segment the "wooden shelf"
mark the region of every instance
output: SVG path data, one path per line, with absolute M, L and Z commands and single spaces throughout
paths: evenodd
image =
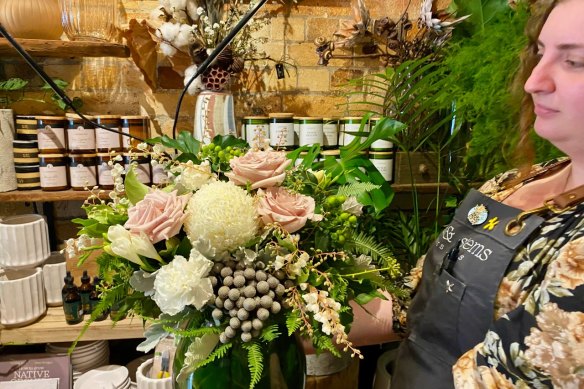
M 13 328 L 8 328 L 0 327 L 0 345 L 15 345 L 30 344 L 52 342 L 70 342 L 76 340 L 78 336 L 81 332 L 85 324 L 84 322 L 73 325 L 68 325 L 65 321 L 63 307 L 49 307 L 45 316 L 38 321 L 25 327 Z M 137 317 L 133 317 L 119 321 L 114 325 L 109 318 L 102 321 L 92 323 L 81 339 L 85 341 L 89 341 L 107 339 L 124 339 L 143 338 L 144 328 L 141 319 Z
M 30 191 L 13 191 L 0 193 L 0 202 L 46 202 L 84 200 L 89 197 L 89 192 L 85 191 L 75 191 L 71 190 L 61 191 L 52 191 L 32 190 Z M 448 183 L 432 184 L 423 183 L 415 185 L 419 193 L 435 193 L 438 189 L 442 192 L 448 191 L 450 192 L 454 190 Z M 391 186 L 395 192 L 411 192 L 413 187 L 409 184 L 401 184 Z M 100 198 L 107 199 L 110 191 L 106 190 L 101 193 Z
M 50 40 L 28 39 L 16 39 L 31 56 L 68 58 L 79 57 L 118 57 L 125 58 L 130 56 L 130 52 L 128 47 L 121 44 L 93 41 L 72 41 Z M 0 56 L 19 56 L 16 51 L 5 38 L 0 38 Z
M 60 191 L 47 191 L 37 190 L 21 191 L 15 190 L 17 191 L 4 192 L 0 193 L 0 203 L 5 202 L 45 202 L 85 200 L 89 197 L 89 191 L 76 191 L 72 190 Z M 100 198 L 107 199 L 109 194 L 110 190 L 105 190 L 100 194 Z

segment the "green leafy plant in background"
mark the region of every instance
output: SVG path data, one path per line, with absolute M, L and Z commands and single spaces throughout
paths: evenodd
M 441 63 L 437 54 L 421 58 L 409 60 L 395 67 L 388 67 L 382 72 L 369 75 L 350 82 L 361 90 L 365 90 L 367 99 L 356 101 L 350 104 L 350 109 L 395 119 L 405 124 L 404 130 L 389 138 L 399 150 L 405 153 L 410 173 L 412 209 L 407 211 L 389 209 L 380 217 L 373 220 L 371 224 L 376 227 L 377 238 L 389 243 L 406 270 L 414 264 L 419 256 L 423 254 L 440 229 L 449 219 L 448 205 L 453 202 L 451 198 L 445 196 L 437 186 L 435 200 L 428 209 L 421 209 L 419 195 L 414 177 L 412 153 L 419 152 L 433 152 L 438 172 L 437 183 L 448 180 L 447 176 L 448 170 L 443 167 L 447 156 L 452 154 L 458 129 L 452 127 L 453 117 L 452 100 L 447 87 L 448 78 L 447 70 Z M 351 91 L 350 95 L 357 94 Z
M 11 78 L 4 81 L 0 81 L 0 91 L 2 94 L 0 97 L 0 106 L 7 107 L 20 101 L 32 101 L 45 103 L 49 102 L 45 98 L 41 99 L 26 97 L 26 88 L 30 82 L 19 78 Z M 64 101 L 55 93 L 51 93 L 49 101 L 55 104 L 61 110 L 66 111 L 68 108 Z M 60 79 L 53 79 L 53 82 L 62 89 L 66 89 L 70 83 Z M 81 98 L 75 97 L 72 101 L 75 108 L 79 109 L 83 106 L 83 102 Z M 40 89 L 46 93 L 52 92 L 52 88 L 46 83 Z M 18 95 L 14 94 L 18 91 Z
M 456 104 L 456 117 L 467 143 L 462 162 L 456 173 L 458 185 L 466 186 L 471 182 L 482 182 L 499 173 L 515 167 L 515 149 L 519 134 L 518 127 L 520 108 L 518 99 L 514 97 L 511 91 L 511 85 L 519 64 L 520 53 L 526 43 L 524 29 L 530 13 L 528 4 L 523 1 L 518 3 L 515 9 L 510 7 L 507 0 L 492 0 L 484 1 L 454 0 L 452 5 L 458 14 L 471 14 L 471 17 L 459 25 L 455 31 L 450 45 L 444 52 L 443 66 L 448 70 L 447 93 L 451 95 Z M 539 161 L 553 158 L 561 154 L 546 141 L 538 140 L 536 144 L 536 157 Z
M 18 78 L 11 78 L 4 81 L 0 81 L 0 91 L 2 91 L 2 96 L 0 96 L 0 106 L 7 107 L 15 101 L 12 97 L 8 92 L 14 92 L 23 90 L 29 82 L 25 80 Z M 21 97 L 16 100 L 17 102 Z

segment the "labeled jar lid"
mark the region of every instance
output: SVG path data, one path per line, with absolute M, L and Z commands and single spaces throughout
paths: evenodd
M 55 158 L 63 158 L 67 157 L 67 154 L 39 154 L 39 157 L 48 159 Z
M 36 116 L 37 121 L 40 120 L 46 120 L 63 121 L 67 119 L 65 116 Z
M 84 120 L 77 114 L 71 113 L 67 113 L 66 116 L 67 119 L 78 120 Z M 89 120 L 93 120 L 96 118 L 93 116 L 89 115 L 85 115 L 83 116 Z
M 243 119 L 246 120 L 255 120 L 253 119 L 262 120 L 269 119 L 269 117 L 267 116 L 244 116 Z
M 324 122 L 322 117 L 295 117 L 294 119 L 299 121 L 302 124 L 316 124 Z
M 293 113 L 270 113 L 269 116 L 270 119 L 293 119 L 294 115 Z
M 322 156 L 339 156 L 340 154 L 340 150 L 338 149 L 333 149 L 329 150 L 323 150 L 320 152 Z

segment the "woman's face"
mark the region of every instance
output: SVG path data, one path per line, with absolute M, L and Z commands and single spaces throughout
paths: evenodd
M 584 158 L 584 24 L 582 20 L 584 13 L 584 1 L 578 0 L 568 0 L 560 3 L 554 8 L 546 21 L 540 34 L 538 48 L 540 59 L 525 85 L 525 89 L 533 98 L 536 116 L 535 127 L 537 134 L 551 142 L 570 156 Z

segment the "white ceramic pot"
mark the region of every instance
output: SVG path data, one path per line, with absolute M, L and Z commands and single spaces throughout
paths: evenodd
M 32 269 L 12 270 L 3 270 L 0 274 L 0 322 L 5 326 L 23 326 L 33 322 L 43 315 L 46 311 L 46 301 L 41 268 L 36 268 Z
M 391 381 L 391 374 L 393 371 L 393 367 L 395 360 L 397 356 L 397 349 L 387 351 L 378 357 L 375 376 L 374 378 L 373 389 L 390 389 Z
M 137 389 L 173 389 L 173 382 L 172 377 L 157 379 L 149 378 L 149 374 L 153 363 L 153 359 L 148 359 L 139 366 L 136 372 Z
M 66 260 L 64 254 L 57 252 L 52 252 L 48 259 L 47 259 L 43 265 L 43 276 L 47 305 L 50 306 L 58 306 L 62 305 L 62 288 L 64 283 L 64 279 L 66 275 Z
M 6 217 L 0 220 L 0 266 L 9 269 L 14 269 L 29 268 L 41 265 L 50 254 L 48 230 L 47 224 L 43 216 L 35 214 L 26 214 Z

